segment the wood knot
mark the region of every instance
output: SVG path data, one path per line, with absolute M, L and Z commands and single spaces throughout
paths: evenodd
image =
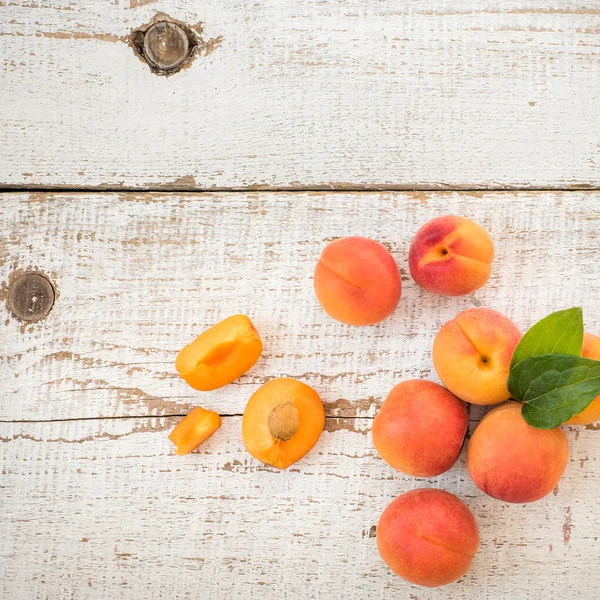
M 40 320 L 48 314 L 54 305 L 55 299 L 55 293 L 54 288 L 50 281 L 44 276 L 38 273 L 31 272 L 27 272 L 18 275 L 12 282 L 8 290 L 7 300 L 7 304 L 10 311 L 17 319 L 27 322 L 34 322 Z
M 177 72 L 189 65 L 195 56 L 199 46 L 203 45 L 199 35 L 185 24 L 169 17 L 163 13 L 159 13 L 147 24 L 133 31 L 129 38 L 130 44 L 140 59 L 147 63 L 153 73 L 166 76 Z
M 161 21 L 153 25 L 145 32 L 143 44 L 146 58 L 154 64 L 158 68 L 164 70 L 176 69 L 187 58 L 189 51 L 189 41 L 186 32 L 178 25 L 172 22 L 166 21 Z

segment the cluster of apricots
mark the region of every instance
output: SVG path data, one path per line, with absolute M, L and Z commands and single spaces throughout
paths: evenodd
M 545 430 L 528 426 L 521 414 L 521 404 L 509 401 L 508 379 L 512 355 L 523 334 L 508 318 L 490 308 L 474 308 L 462 311 L 439 330 L 433 344 L 433 365 L 443 385 L 424 380 L 407 380 L 393 387 L 373 421 L 372 436 L 375 447 L 389 467 L 414 477 L 436 477 L 451 468 L 459 457 L 468 427 L 467 403 L 482 405 L 502 404 L 484 416 L 468 442 L 466 467 L 475 485 L 487 495 L 505 502 L 523 503 L 539 500 L 556 488 L 570 458 L 567 438 L 560 428 Z M 461 500 L 449 492 L 427 488 L 408 491 L 397 498 L 383 511 L 377 527 L 377 544 L 381 557 L 393 571 L 411 583 L 431 587 L 449 584 L 466 573 L 479 546 L 478 526 L 472 513 Z M 348 325 L 373 325 L 391 315 L 400 300 L 402 289 L 400 272 L 394 259 L 384 246 L 370 239 L 355 236 L 335 240 L 324 249 L 314 272 L 314 289 L 319 302 L 329 316 Z M 252 457 L 283 470 L 303 457 L 317 442 L 325 423 L 324 407 L 316 391 L 306 384 L 282 377 L 267 382 L 250 397 L 242 419 L 242 438 Z M 493 243 L 483 227 L 464 217 L 445 216 L 432 219 L 417 232 L 409 250 L 409 269 L 416 283 L 430 292 L 451 296 L 470 294 L 489 281 L 494 253 Z M 247 316 L 239 315 L 228 318 L 207 330 L 179 353 L 175 365 L 182 378 L 197 390 L 209 391 L 230 383 L 253 366 L 262 352 L 261 338 Z M 191 451 L 221 427 L 219 414 L 197 407 L 177 425 L 170 436 L 180 455 Z M 600 396 L 568 424 L 587 424 L 600 419 Z M 581 355 L 600 360 L 600 338 L 586 333 Z

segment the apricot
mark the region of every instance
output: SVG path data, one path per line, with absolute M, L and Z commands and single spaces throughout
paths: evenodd
M 409 252 L 409 266 L 411 274 L 418 285 L 431 292 L 449 296 L 457 296 L 469 294 L 483 286 L 489 280 L 494 253 L 493 243 L 486 232 L 481 226 L 469 219 L 452 215 L 434 218 L 418 230 L 411 244 Z
M 176 446 L 176 454 L 180 455 L 184 455 L 192 451 L 216 432 L 221 426 L 221 420 L 219 415 L 215 412 L 197 407 L 179 422 L 169 436 L 169 438 Z
M 468 571 L 479 546 L 479 535 L 476 521 L 470 509 L 459 499 L 451 493 L 437 489 L 425 488 L 405 492 L 389 504 L 380 517 L 377 528 L 377 542 L 379 553 L 388 566 L 398 575 L 410 583 L 428 587 L 436 587 L 446 585 L 458 579 Z
M 252 367 L 258 359 L 262 351 L 262 343 L 258 333 L 249 319 L 243 315 L 235 315 L 220 322 L 205 331 L 190 344 L 184 347 L 177 356 L 175 366 L 181 377 L 196 390 L 207 391 L 219 388 L 231 382 L 242 375 Z
M 325 421 L 325 416 L 322 402 L 316 391 L 308 385 L 290 378 L 280 378 L 268 382 L 258 389 L 251 397 L 244 411 L 242 422 L 242 435 L 244 444 L 248 452 L 255 458 L 266 464 L 281 469 L 285 469 L 299 460 L 310 451 L 320 437 Z
M 461 399 L 472 404 L 494 404 L 510 399 L 510 394 L 507 385 L 512 355 L 522 335 L 514 323 L 497 311 L 487 308 L 472 308 L 461 312 L 453 319 L 444 324 L 436 336 L 433 346 L 433 365 L 444 386 Z
M 569 459 L 569 450 L 567 437 L 560 428 L 545 430 L 530 426 L 523 418 L 521 412 L 522 404 L 511 402 L 494 409 L 482 419 L 472 435 L 467 448 L 467 468 L 474 483 L 483 492 L 499 500 L 514 503 L 525 503 L 539 500 L 552 491 L 561 479 Z
M 406 474 L 418 477 L 430 477 L 439 475 L 451 468 L 458 458 L 468 426 L 468 417 L 465 404 L 443 387 L 433 382 L 422 380 L 409 380 L 395 386 L 385 400 L 374 420 L 372 430 L 373 441 L 377 450 L 383 459 L 393 468 Z
M 314 288 L 318 301 L 329 316 L 347 325 L 370 325 L 380 322 L 393 312 L 401 298 L 401 280 L 398 267 L 394 259 L 384 246 L 368 238 L 353 236 L 333 241 L 324 249 L 315 269 L 314 278 Z
M 594 422 L 600 420 L 600 394 L 582 411 L 566 422 L 569 425 L 586 425 Z M 600 360 L 600 337 L 589 333 L 585 333 L 584 338 L 581 356 L 595 360 Z

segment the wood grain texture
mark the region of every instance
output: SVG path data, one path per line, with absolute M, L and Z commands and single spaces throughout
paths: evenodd
M 413 377 L 437 378 L 431 363 L 431 347 L 438 328 L 461 310 L 476 305 L 490 306 L 512 318 L 524 330 L 554 309 L 583 305 L 587 330 L 600 333 L 598 261 L 600 220 L 599 194 L 595 192 L 543 193 L 387 193 L 109 194 L 5 194 L 0 197 L 0 280 L 5 286 L 18 271 L 39 270 L 50 278 L 58 292 L 54 307 L 46 319 L 26 326 L 12 318 L 4 302 L 0 302 L 0 420 L 34 420 L 182 414 L 198 404 L 225 414 L 241 414 L 251 393 L 268 379 L 285 376 L 296 377 L 318 389 L 329 416 L 372 417 L 389 390 L 402 379 Z M 403 272 L 403 296 L 393 316 L 375 327 L 353 328 L 335 322 L 323 313 L 312 290 L 313 269 L 325 244 L 336 237 L 358 233 L 378 240 L 388 246 Z M 497 250 L 489 284 L 471 296 L 449 299 L 424 292 L 408 276 L 408 246 L 416 230 L 433 216 L 455 213 L 474 218 L 489 231 Z M 264 352 L 256 366 L 234 384 L 207 394 L 195 391 L 179 378 L 173 366 L 177 352 L 209 326 L 235 313 L 249 314 L 264 340 Z
M 449 472 L 433 480 L 418 480 L 393 472 L 375 453 L 370 436 L 345 430 L 324 433 L 312 453 L 284 473 L 258 464 L 242 449 L 240 417 L 226 418 L 222 428 L 197 452 L 183 458 L 175 456 L 166 435 L 177 419 L 134 419 L 25 424 L 0 424 L 0 459 L 2 463 L 2 535 L 0 539 L 0 588 L 4 599 L 54 598 L 101 599 L 111 598 L 178 599 L 367 599 L 538 600 L 597 597 L 600 521 L 598 501 L 600 436 L 589 430 L 570 431 L 571 461 L 557 491 L 533 505 L 507 505 L 485 496 L 474 487 L 467 474 L 463 456 Z M 393 576 L 378 557 L 374 528 L 383 509 L 398 494 L 414 487 L 440 487 L 457 493 L 472 509 L 480 525 L 481 547 L 468 574 L 455 584 L 435 590 L 414 587 Z
M 393 385 L 408 376 L 436 379 L 429 352 L 436 330 L 460 310 L 475 305 L 488 305 L 512 317 L 523 329 L 554 309 L 582 304 L 588 331 L 600 332 L 598 268 L 599 192 L 495 193 L 383 193 L 0 194 L 0 296 L 19 273 L 32 270 L 46 274 L 56 287 L 56 305 L 45 319 L 33 324 L 18 323 L 0 302 L 0 454 L 1 474 L 0 597 L 21 600 L 53 598 L 101 599 L 112 598 L 288 599 L 537 600 L 597 597 L 600 517 L 598 501 L 600 437 L 595 427 L 567 428 L 572 458 L 558 490 L 537 504 L 520 506 L 497 502 L 477 491 L 465 471 L 464 454 L 450 472 L 429 481 L 405 477 L 389 469 L 374 450 L 370 434 L 373 414 Z M 409 585 L 392 575 L 378 557 L 374 535 L 378 517 L 390 500 L 409 488 L 437 486 L 458 494 L 476 514 L 483 543 L 470 572 L 452 587 L 429 591 Z M 352 329 L 326 318 L 313 296 L 311 275 L 322 248 L 331 238 L 358 233 L 383 241 L 403 269 L 403 297 L 394 315 L 379 326 Z M 314 386 L 325 400 L 327 428 L 312 453 L 284 473 L 259 464 L 242 449 L 240 416 L 250 395 L 264 380 L 290 375 Z M 454 212 L 477 220 L 489 231 L 497 250 L 491 281 L 473 296 L 450 299 L 424 293 L 407 276 L 408 247 L 414 233 L 428 218 Z M 264 338 L 265 352 L 256 366 L 236 383 L 209 394 L 196 392 L 175 375 L 175 353 L 208 325 L 235 312 L 249 313 Z M 198 451 L 184 458 L 175 456 L 167 435 L 179 419 L 162 415 L 183 414 L 198 403 L 224 414 L 223 427 Z M 482 411 L 471 410 L 471 431 Z
M 112 2 L 53 0 L 41 2 L 2 0 L 0 12 L 0 184 L 16 186 L 113 186 L 176 189 L 340 187 L 404 188 L 600 187 L 600 35 L 600 9 L 596 0 L 464 0 L 458 3 L 447 0 L 335 0 L 261 1 L 213 0 L 186 3 L 175 0 L 121 0 Z M 147 23 L 159 11 L 202 29 L 202 53 L 190 68 L 167 79 L 153 75 L 125 42 L 131 31 Z

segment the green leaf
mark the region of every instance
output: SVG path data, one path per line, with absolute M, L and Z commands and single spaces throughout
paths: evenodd
M 532 426 L 543 429 L 549 429 L 557 427 L 587 407 L 600 393 L 600 361 L 563 354 L 551 354 L 526 358 L 511 369 L 508 381 L 509 391 L 515 399 L 525 403 L 522 410 L 523 418 Z
M 584 334 L 582 309 L 578 307 L 552 313 L 537 323 L 527 331 L 515 349 L 511 362 L 511 369 L 518 363 L 530 357 L 548 354 L 564 354 L 577 356 L 581 355 Z

